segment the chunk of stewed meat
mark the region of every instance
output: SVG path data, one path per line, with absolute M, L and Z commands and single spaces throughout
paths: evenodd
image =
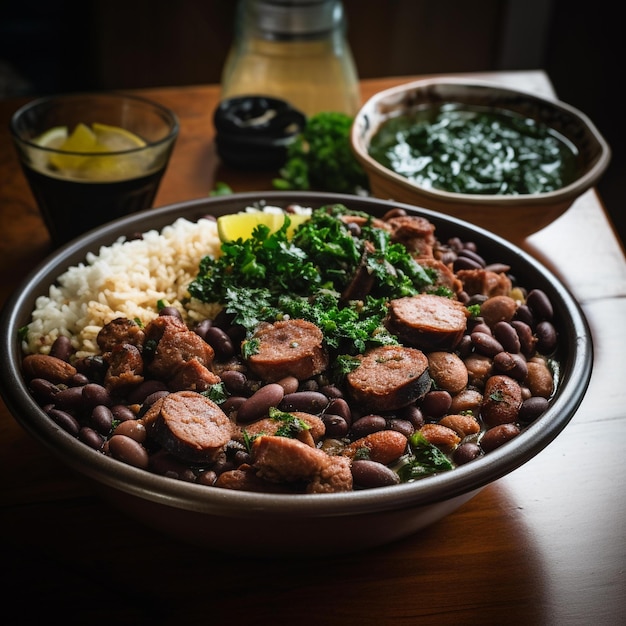
M 233 423 L 217 404 L 201 394 L 191 391 L 182 391 L 168 394 L 155 402 L 142 419 L 149 437 L 153 439 L 176 458 L 193 463 L 204 463 L 212 461 L 231 439 L 236 429 Z
M 357 403 L 371 411 L 390 411 L 407 406 L 423 396 L 430 388 L 430 377 L 428 373 L 428 359 L 420 350 L 401 346 L 378 346 L 359 358 L 360 364 L 346 376 L 346 380 L 349 394 Z
M 441 296 L 429 294 L 420 294 L 413 296 L 408 296 L 390 301 L 386 326 L 390 332 L 398 336 L 401 342 L 428 352 L 438 350 L 453 350 L 461 339 L 467 327 L 467 320 L 470 314 L 466 307 L 460 301 Z
M 404 245 L 408 251 L 422 257 L 433 257 L 433 248 L 436 242 L 434 225 L 427 219 L 421 216 L 409 215 L 405 215 L 391 218 L 386 221 L 392 232 L 391 238 L 394 243 L 400 243 Z
M 323 333 L 317 326 L 310 322 L 300 319 L 291 319 L 264 325 L 258 329 L 252 338 L 257 344 L 256 352 L 248 358 L 247 363 L 252 372 L 266 382 L 275 382 L 291 375 L 299 380 L 305 380 L 322 372 L 328 367 L 329 357 L 323 342 Z
M 276 435 L 282 430 L 289 429 L 291 437 L 299 440 L 306 444 L 314 447 L 322 438 L 325 434 L 326 430 L 323 420 L 318 416 L 298 411 L 287 414 L 282 414 L 280 418 L 269 417 L 261 419 L 246 425 L 241 428 L 241 434 L 236 438 L 242 441 L 245 437 L 254 438 L 261 435 Z
M 223 472 L 217 477 L 213 486 L 218 488 L 261 493 L 280 493 L 287 494 L 304 492 L 304 485 L 299 485 L 292 483 L 277 483 L 264 480 L 256 475 L 255 469 L 248 465 L 242 465 L 239 468 Z
M 220 377 L 195 358 L 193 358 L 179 367 L 174 376 L 168 380 L 168 388 L 173 391 L 191 390 L 200 392 L 205 391 L 210 387 L 221 382 Z
M 159 316 L 146 326 L 145 333 L 144 355 L 147 362 L 147 371 L 156 378 L 166 381 L 174 378 L 180 369 L 187 362 L 194 359 L 206 367 L 210 366 L 214 357 L 214 349 L 194 332 L 189 330 L 184 322 L 173 316 Z
M 509 277 L 503 273 L 497 273 L 490 270 L 482 269 L 466 269 L 457 271 L 456 275 L 463 284 L 463 288 L 470 296 L 475 295 L 483 295 L 489 297 L 509 294 L 512 288 L 512 283 Z
M 142 346 L 145 339 L 145 334 L 143 329 L 133 320 L 123 317 L 119 317 L 104 325 L 97 335 L 96 341 L 102 353 L 105 354 L 111 351 L 117 346 L 121 344 L 128 344 L 136 346 Z
M 106 356 L 106 360 L 108 367 L 104 379 L 104 384 L 107 389 L 120 393 L 137 386 L 144 381 L 143 371 L 144 367 L 142 355 L 137 345 L 126 343 L 114 345 Z
M 350 469 L 350 461 L 347 457 L 339 456 L 331 456 L 319 449 L 307 445 L 297 440 L 284 437 L 263 435 L 254 440 L 252 447 L 252 465 L 257 471 L 257 476 L 269 481 L 279 483 L 296 483 L 304 481 L 306 485 L 305 492 L 310 493 L 331 493 L 348 491 L 352 490 L 352 475 Z
M 439 260 L 434 258 L 424 258 L 420 257 L 415 260 L 424 268 L 430 270 L 431 277 L 433 278 L 433 286 L 440 287 L 445 287 L 451 290 L 453 293 L 458 294 L 463 288 L 463 284 L 456 276 L 452 270 L 446 264 Z

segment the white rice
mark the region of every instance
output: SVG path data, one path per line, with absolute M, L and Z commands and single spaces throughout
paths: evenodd
M 48 353 L 53 342 L 60 334 L 70 337 L 79 357 L 100 353 L 95 339 L 101 327 L 120 316 L 139 320 L 145 325 L 158 315 L 157 306 L 158 301 L 178 308 L 187 321 L 215 315 L 215 308 L 193 300 L 189 302 L 188 285 L 197 275 L 200 260 L 207 255 L 215 257 L 219 254 L 220 244 L 215 220 L 202 219 L 194 223 L 180 218 L 160 232 L 153 230 L 144 234 L 142 239 L 127 241 L 122 238 L 110 246 L 101 248 L 98 254 L 88 253 L 85 263 L 71 267 L 60 276 L 47 295 L 38 298 L 23 346 L 25 353 Z

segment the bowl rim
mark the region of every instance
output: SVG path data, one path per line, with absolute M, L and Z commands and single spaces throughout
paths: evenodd
M 530 203 L 551 205 L 556 201 L 576 198 L 595 184 L 606 170 L 611 159 L 611 148 L 592 120 L 583 112 L 575 107 L 555 97 L 546 97 L 530 91 L 483 79 L 465 79 L 458 77 L 430 77 L 409 82 L 391 87 L 376 93 L 364 103 L 355 116 L 350 131 L 350 141 L 352 150 L 355 156 L 366 170 L 370 168 L 384 178 L 434 201 L 458 204 L 504 206 L 524 206 Z M 489 90 L 503 94 L 522 96 L 540 104 L 563 110 L 581 123 L 599 147 L 598 157 L 592 167 L 580 177 L 560 189 L 543 193 L 513 195 L 467 194 L 428 188 L 419 185 L 385 167 L 369 155 L 363 135 L 370 130 L 370 123 L 368 118 L 370 111 L 383 101 L 410 92 L 436 86 L 447 87 L 462 87 Z
M 58 249 L 32 269 L 10 297 L 0 313 L 0 353 L 6 355 L 0 362 L 0 392 L 14 418 L 30 434 L 72 469 L 102 484 L 138 497 L 180 509 L 219 516 L 257 518 L 293 518 L 339 516 L 387 511 L 431 504 L 473 492 L 509 473 L 530 459 L 556 438 L 569 422 L 582 401 L 591 377 L 593 349 L 589 327 L 579 304 L 564 284 L 541 263 L 505 239 L 457 218 L 407 204 L 367 197 L 319 192 L 250 192 L 204 198 L 170 205 L 130 215 L 93 230 Z M 567 395 L 559 390 L 546 413 L 507 444 L 468 464 L 460 466 L 451 471 L 411 483 L 339 494 L 270 494 L 211 488 L 157 475 L 102 455 L 58 427 L 43 411 L 29 394 L 20 372 L 21 347 L 16 333 L 32 309 L 35 296 L 48 292 L 48 286 L 68 267 L 84 260 L 87 252 L 94 252 L 102 245 L 109 245 L 123 234 L 162 228 L 181 217 L 193 220 L 208 213 L 219 215 L 249 206 L 258 201 L 279 207 L 294 203 L 312 207 L 339 202 L 365 211 L 371 209 L 374 213 L 393 208 L 402 208 L 431 220 L 439 228 L 443 225 L 503 250 L 553 290 L 559 307 L 568 314 L 575 345 L 576 358 L 569 364 Z

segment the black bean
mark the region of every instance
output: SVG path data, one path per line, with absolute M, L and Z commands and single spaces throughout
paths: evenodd
M 73 353 L 73 349 L 70 338 L 63 335 L 59 335 L 55 340 L 52 345 L 50 349 L 50 356 L 53 356 L 69 363 L 70 358 Z
M 248 390 L 246 386 L 247 378 L 243 372 L 236 370 L 224 370 L 220 375 L 222 381 L 229 393 L 233 395 L 243 395 L 248 393 Z
M 538 396 L 527 398 L 522 404 L 517 418 L 523 423 L 529 423 L 535 420 L 546 411 L 549 405 L 548 399 Z
M 514 317 L 514 319 L 522 322 L 526 324 L 530 327 L 534 327 L 535 321 L 533 314 L 529 307 L 525 304 L 521 304 L 516 310 Z
M 512 423 L 505 423 L 493 427 L 486 431 L 481 440 L 480 445 L 485 452 L 491 451 L 499 447 L 519 434 L 520 430 L 518 426 Z
M 398 413 L 399 417 L 407 420 L 411 423 L 415 430 L 419 430 L 424 424 L 425 420 L 421 409 L 414 404 L 402 408 Z
M 356 438 L 360 438 L 379 431 L 387 429 L 387 421 L 383 416 L 371 414 L 362 417 L 353 422 L 351 429 L 352 435 Z
M 325 395 L 330 399 L 339 398 L 343 398 L 343 391 L 337 386 L 333 384 L 329 384 L 323 386 L 319 388 L 319 391 Z
M 551 353 L 556 349 L 557 343 L 557 333 L 555 327 L 550 321 L 545 320 L 538 323 L 535 328 L 535 335 L 537 339 L 536 348 L 539 352 L 546 355 Z
M 56 408 L 52 408 L 47 413 L 54 421 L 59 426 L 64 430 L 73 436 L 77 436 L 81 427 L 77 419 L 72 415 L 65 411 Z
M 503 345 L 492 336 L 483 332 L 472 332 L 471 337 L 472 342 L 477 352 L 486 356 L 493 357 L 504 350 Z
M 284 389 L 276 383 L 271 383 L 262 387 L 251 396 L 247 398 L 245 402 L 241 404 L 237 412 L 237 421 L 245 423 L 251 422 L 266 416 L 268 414 L 270 407 L 278 407 L 284 396 Z
M 54 397 L 54 403 L 60 408 L 64 410 L 80 410 L 83 406 L 82 387 L 70 387 L 60 390 Z
M 104 405 L 98 405 L 93 408 L 91 412 L 90 419 L 91 424 L 97 432 L 103 435 L 107 435 L 111 430 L 114 419 L 114 415 L 111 409 Z
M 376 488 L 398 484 L 400 481 L 399 477 L 395 472 L 385 465 L 381 463 L 364 459 L 360 459 L 352 462 L 351 469 L 355 488 Z
M 480 446 L 472 442 L 466 442 L 458 446 L 453 453 L 453 460 L 458 466 L 469 462 L 481 456 L 482 452 Z
M 453 265 L 453 270 L 455 273 L 461 270 L 479 270 L 483 268 L 481 264 L 470 258 L 466 257 L 458 256 Z
M 176 307 L 170 306 L 165 306 L 159 310 L 159 316 L 171 316 L 176 318 L 181 321 L 183 320 L 182 316 L 180 312 Z
M 109 391 L 104 386 L 94 383 L 88 383 L 82 387 L 82 394 L 84 403 L 86 407 L 93 407 L 97 405 L 101 405 L 110 406 L 112 402 Z
M 338 415 L 344 418 L 345 421 L 350 425 L 352 422 L 352 412 L 350 406 L 346 400 L 342 398 L 334 398 L 330 400 L 330 401 L 326 409 L 326 412 Z
M 539 289 L 533 289 L 527 294 L 526 303 L 532 312 L 536 320 L 551 320 L 553 316 L 553 307 L 546 293 Z
M 213 326 L 213 321 L 209 319 L 205 319 L 207 320 L 203 320 L 196 325 L 194 329 L 194 332 L 203 339 L 206 340 L 206 334 L 207 330 Z
M 429 391 L 420 402 L 420 406 L 423 414 L 429 417 L 438 418 L 446 414 L 450 407 L 452 402 L 452 398 L 449 392 L 441 390 Z
M 531 327 L 527 324 L 518 320 L 514 320 L 510 323 L 516 331 L 520 342 L 520 348 L 525 357 L 529 358 L 534 355 L 535 351 L 536 338 L 534 336 Z
M 389 420 L 388 425 L 389 429 L 399 432 L 403 434 L 408 437 L 414 434 L 415 430 L 416 430 L 411 421 L 404 419 L 393 418 Z
M 322 412 L 329 405 L 329 399 L 322 393 L 318 391 L 301 391 L 291 394 L 285 394 L 280 403 L 278 408 L 283 411 L 289 412 L 294 411 L 300 411 L 316 415 Z
M 521 347 L 518 334 L 510 323 L 505 321 L 500 321 L 495 324 L 493 330 L 493 335 L 507 352 L 516 353 L 520 352 Z
M 214 350 L 217 357 L 225 360 L 231 358 L 235 353 L 235 349 L 232 341 L 228 334 L 222 329 L 216 326 L 212 326 L 206 330 L 204 339 Z
M 329 413 L 324 413 L 321 418 L 325 426 L 325 435 L 329 437 L 338 438 L 343 438 L 349 433 L 349 425 L 344 417 Z
M 96 450 L 100 450 L 103 445 L 105 440 L 103 436 L 90 427 L 84 426 L 79 430 L 78 437 L 82 442 L 86 444 L 90 447 Z
M 475 251 L 468 248 L 463 248 L 458 254 L 459 258 L 468 258 L 472 260 L 476 263 L 482 268 L 484 268 L 486 264 L 485 260 Z
M 142 404 L 145 398 L 156 391 L 167 390 L 167 386 L 162 381 L 152 380 L 146 380 L 139 385 L 129 393 L 127 398 L 129 403 L 134 404 Z
M 42 378 L 34 378 L 29 383 L 29 388 L 36 400 L 40 403 L 53 403 L 55 395 L 60 391 L 60 388 L 52 382 Z
M 142 408 L 150 407 L 156 402 L 160 399 L 170 394 L 169 390 L 158 390 L 148 395 L 144 400 Z
M 504 351 L 497 354 L 493 359 L 494 368 L 499 372 L 509 376 L 520 382 L 525 380 L 528 373 L 527 363 L 523 356 L 517 353 L 511 353 Z
M 134 420 L 136 417 L 135 413 L 128 406 L 121 404 L 116 404 L 112 406 L 111 405 L 110 409 L 114 419 L 118 421 Z

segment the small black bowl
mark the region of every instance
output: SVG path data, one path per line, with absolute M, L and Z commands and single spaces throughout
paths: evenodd
M 217 107 L 214 114 L 214 124 L 216 131 L 216 142 L 218 153 L 224 162 L 235 167 L 247 169 L 276 169 L 282 166 L 286 160 L 288 147 L 303 129 L 307 117 L 284 100 L 262 96 L 241 96 L 223 100 Z

